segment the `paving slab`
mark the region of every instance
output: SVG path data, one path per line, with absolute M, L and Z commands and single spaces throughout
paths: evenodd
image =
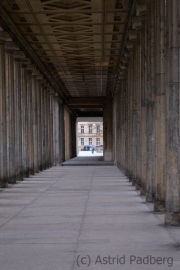
M 140 197 L 139 193 L 117 167 L 108 165 L 96 166 L 83 166 L 56 166 L 24 180 L 0 192 L 0 270 L 7 270 L 75 270 L 79 269 L 102 270 L 115 270 L 119 269 L 130 270 L 164 270 L 169 269 L 180 270 L 180 227 L 165 227 L 162 222 L 163 215 L 154 214 L 151 205 L 145 203 L 144 197 Z
M 104 161 L 102 156 L 79 156 L 77 157 L 76 157 L 67 161 L 64 162 L 60 165 L 65 166 L 112 166 L 113 164 L 113 162 Z

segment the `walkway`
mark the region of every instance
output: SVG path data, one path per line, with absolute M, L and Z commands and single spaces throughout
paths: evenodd
M 113 162 L 112 161 L 108 162 L 107 161 L 103 161 L 103 157 L 102 155 L 100 156 L 79 156 L 69 160 L 62 163 L 62 166 L 103 166 L 101 165 L 106 166 L 112 166 L 113 164 Z
M 153 270 L 180 269 L 180 251 L 178 245 L 173 239 L 180 237 L 179 228 L 165 228 L 146 205 L 144 201 L 115 166 L 100 166 L 96 167 L 90 166 L 71 166 L 67 167 L 54 167 L 27 179 L 0 193 L 0 270 L 74 270 L 78 269 L 103 270 L 119 269 L 132 270 Z M 144 265 L 138 264 L 147 254 L 153 264 L 154 256 L 158 261 L 159 265 L 146 263 L 148 258 L 144 259 Z M 104 264 L 107 256 L 116 257 L 114 261 L 109 257 L 108 264 Z M 91 258 L 91 263 L 88 268 L 87 264 Z M 77 258 L 81 267 L 77 266 Z M 171 256 L 174 260 L 172 267 Z M 117 261 L 117 255 L 120 260 Z

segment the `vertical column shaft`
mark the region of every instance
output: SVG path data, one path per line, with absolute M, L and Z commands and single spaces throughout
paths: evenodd
M 148 3 L 149 10 L 148 11 L 148 30 L 147 28 L 148 47 L 147 70 L 148 68 L 147 79 L 147 113 L 146 117 L 147 124 L 146 128 L 147 144 L 147 161 L 146 159 L 147 165 L 146 169 L 147 177 L 147 189 L 146 198 L 147 202 L 152 202 L 154 201 L 155 191 L 155 112 L 154 89 L 155 76 L 154 72 L 155 68 L 154 59 L 154 41 L 155 43 L 154 35 L 155 13 L 155 1 L 153 0 Z
M 20 69 L 20 59 L 15 56 L 14 54 L 14 60 L 15 58 L 14 65 L 14 103 L 15 123 L 15 162 L 14 166 L 16 171 L 16 178 L 22 180 L 22 117 L 21 110 L 22 112 L 21 105 L 21 83 L 20 78 L 21 74 Z
M 167 127 L 167 152 L 167 171 L 166 178 L 167 182 L 166 199 L 166 206 L 165 223 L 170 224 L 177 225 L 180 220 L 179 216 L 180 206 L 180 188 L 179 179 L 180 175 L 179 172 L 180 168 L 179 143 L 179 136 L 180 132 L 179 127 L 180 116 L 179 101 L 180 90 L 179 73 L 179 36 L 180 6 L 178 0 L 166 0 L 167 5 L 166 9 L 167 13 L 166 23 L 167 21 L 167 58 L 168 64 L 167 68 L 168 72 L 167 88 L 166 93 Z
M 5 52 L 4 45 L 5 41 L 4 41 L 0 39 L 0 75 L 1 73 L 0 82 L 0 187 L 6 187 L 7 185 L 7 137 L 6 118 L 6 96 L 5 77 L 5 55 L 4 50 Z
M 29 164 L 28 145 L 28 100 L 27 85 L 27 81 L 26 66 L 27 65 L 22 63 L 21 68 L 21 107 L 22 125 L 22 174 L 23 176 L 21 177 L 28 177 L 29 175 Z
M 61 99 L 58 100 L 59 104 L 59 160 L 60 164 L 65 161 L 65 133 L 64 116 L 64 109 L 63 100 Z
M 156 40 L 155 53 L 155 57 L 156 61 L 155 66 L 156 73 L 155 102 L 155 112 L 156 118 L 155 116 L 156 132 L 156 182 L 155 180 L 156 185 L 156 189 L 154 207 L 155 211 L 165 210 L 165 190 L 166 184 L 165 177 L 166 155 L 166 98 L 165 94 L 166 90 L 165 81 L 166 72 L 165 45 L 165 1 L 157 0 L 156 3 L 156 19 L 155 36 Z
M 8 174 L 8 183 L 15 183 L 16 181 L 15 158 L 15 120 L 14 99 L 14 68 L 13 51 L 8 49 L 6 51 L 6 70 L 5 74 L 6 82 L 6 103 L 7 113 L 6 117 L 7 129 L 7 154 Z
M 103 114 L 104 116 L 104 124 L 103 122 L 104 134 L 103 132 L 104 136 L 103 138 L 104 142 L 104 160 L 107 161 L 112 161 L 113 157 L 113 141 L 112 130 L 113 132 L 112 125 L 112 105 L 111 101 L 105 106 Z

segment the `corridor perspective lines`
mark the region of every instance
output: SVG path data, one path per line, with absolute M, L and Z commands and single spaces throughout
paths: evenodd
M 33 176 L 0 192 L 0 254 L 1 270 L 72 270 L 81 269 L 100 270 L 109 269 L 142 270 L 171 269 L 176 270 L 180 269 L 180 251 L 178 245 L 174 240 L 168 228 L 161 223 L 147 206 L 144 198 L 139 196 L 139 194 L 128 180 L 116 166 L 56 166 Z M 173 230 L 179 230 L 178 226 Z

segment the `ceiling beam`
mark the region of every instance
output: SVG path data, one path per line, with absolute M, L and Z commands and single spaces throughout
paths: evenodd
M 76 105 L 80 106 L 84 106 L 84 107 L 88 105 L 101 106 L 98 108 L 100 108 L 109 102 L 111 102 L 112 98 L 110 97 L 68 97 L 67 100 L 67 104 L 71 106 Z

